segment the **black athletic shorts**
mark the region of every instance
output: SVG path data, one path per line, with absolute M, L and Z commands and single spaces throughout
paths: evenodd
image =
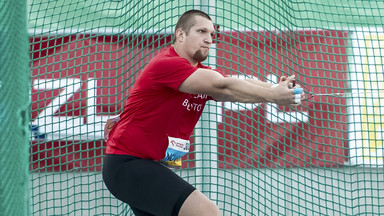
M 121 155 L 107 154 L 104 159 L 103 172 L 103 179 L 110 192 L 118 199 L 128 204 L 131 208 L 135 215 L 142 216 L 140 215 L 172 216 L 177 216 L 182 205 L 187 198 L 195 189 L 194 187 L 172 171 L 172 170 L 158 162 L 127 155 Z

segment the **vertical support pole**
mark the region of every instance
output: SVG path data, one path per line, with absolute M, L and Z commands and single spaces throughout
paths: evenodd
M 217 129 L 218 119 L 220 119 L 216 102 L 208 102 L 198 123 L 195 132 L 196 137 L 195 140 L 196 146 L 195 150 L 196 162 L 196 185 L 197 189 L 208 195 L 210 199 L 217 200 L 218 196 L 218 152 Z M 201 0 L 199 1 L 195 0 L 195 8 L 203 11 L 210 15 L 214 22 L 215 14 L 215 1 Z M 212 44 L 208 59 L 204 64 L 213 67 L 211 68 L 216 68 L 216 60 L 217 56 L 216 51 L 216 44 Z
M 0 15 L 1 19 L 0 26 L 0 48 L 1 52 L 0 59 L 0 149 L 0 215 L 24 216 L 29 215 L 28 162 L 28 142 L 29 132 L 28 128 L 30 99 L 29 98 L 29 71 L 27 21 L 27 2 L 24 0 L 17 0 L 15 1 L 3 1 L 0 8 Z

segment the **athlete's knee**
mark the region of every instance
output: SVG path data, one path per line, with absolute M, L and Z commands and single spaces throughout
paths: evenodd
M 190 194 L 183 204 L 179 212 L 179 216 L 220 216 L 221 214 L 220 210 L 217 205 L 216 205 L 203 194 L 199 191 L 196 190 Z

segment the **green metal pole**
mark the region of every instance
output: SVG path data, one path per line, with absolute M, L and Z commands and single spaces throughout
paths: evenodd
M 29 68 L 27 22 L 27 4 L 26 0 L 3 1 L 0 1 L 0 107 L 0 215 L 24 216 L 30 214 L 29 207 L 29 192 L 28 185 L 29 181 L 28 166 L 28 142 L 29 132 L 28 128 L 30 99 L 29 94 Z

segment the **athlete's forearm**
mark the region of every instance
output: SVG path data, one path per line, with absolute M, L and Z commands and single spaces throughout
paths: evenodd
M 255 85 L 261 86 L 264 87 L 269 88 L 274 84 L 264 82 L 259 80 L 253 79 L 247 79 L 245 80 Z
M 295 97 L 292 89 L 288 89 L 287 83 L 294 79 L 292 77 L 280 83 L 276 88 L 271 88 L 270 84 L 264 84 L 257 81 L 248 81 L 232 77 L 224 77 L 219 73 L 215 71 L 207 69 L 198 69 L 185 80 L 179 87 L 179 91 L 192 94 L 206 94 L 218 101 L 225 101 L 249 103 L 257 103 L 270 102 L 282 105 L 288 105 L 294 102 Z
M 216 100 L 221 101 L 243 102 L 246 103 L 254 103 L 273 102 L 274 94 L 269 84 L 261 82 L 263 81 L 253 80 L 243 80 L 235 78 L 227 77 L 222 83 L 222 86 L 218 87 L 221 88 L 218 92 L 218 94 L 213 96 Z

